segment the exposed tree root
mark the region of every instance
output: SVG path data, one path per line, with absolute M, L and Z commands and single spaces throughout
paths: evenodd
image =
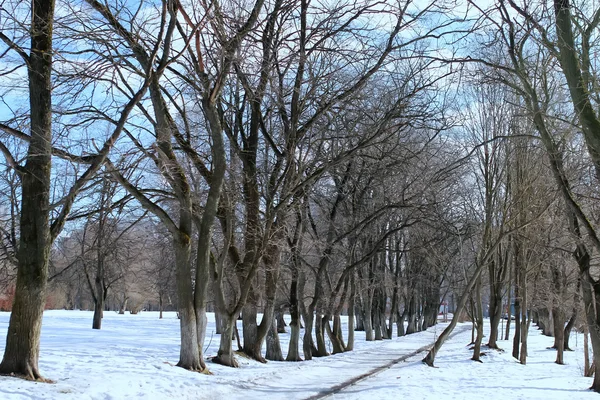
M 234 368 L 238 368 L 240 366 L 239 365 L 237 361 L 233 355 L 232 356 L 221 354 L 218 355 L 212 358 L 212 362 L 217 364 Z

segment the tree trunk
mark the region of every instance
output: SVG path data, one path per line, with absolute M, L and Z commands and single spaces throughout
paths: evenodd
M 510 328 L 512 315 L 511 308 L 511 303 L 512 301 L 511 292 L 512 270 L 514 269 L 509 267 L 508 287 L 507 300 L 507 311 L 506 313 L 507 317 L 507 321 L 505 331 L 504 340 L 508 341 L 510 336 Z
M 560 309 L 560 305 L 557 305 L 552 312 L 554 315 L 554 321 L 555 341 L 554 345 L 557 351 L 557 357 L 555 362 L 558 364 L 564 364 L 564 312 Z
M 515 296 L 514 301 L 515 323 L 515 332 L 513 340 L 513 347 L 512 356 L 517 359 L 519 359 L 521 338 L 521 309 L 519 281 L 517 276 L 519 272 L 515 270 Z
M 372 308 L 370 302 L 364 306 L 364 319 L 363 323 L 366 336 L 366 341 L 373 341 L 374 339 L 374 335 L 372 321 Z M 367 297 L 369 297 L 368 294 Z
M 274 319 L 277 285 L 279 279 L 280 263 L 280 254 L 278 245 L 269 245 L 263 258 L 266 270 L 265 275 L 265 305 L 261 322 L 256 331 L 256 337 L 252 347 L 251 354 L 246 353 L 256 360 L 262 362 L 266 362 L 262 355 L 262 348 L 268 334 L 273 324 Z M 277 335 L 277 329 L 275 329 L 275 335 Z M 276 343 L 279 344 L 278 337 Z
M 216 310 L 215 311 L 214 313 L 215 317 L 215 333 L 221 335 L 223 332 L 223 323 L 220 311 Z
M 180 320 L 180 358 L 177 366 L 194 371 L 199 371 L 203 369 L 201 364 L 200 355 L 198 344 L 196 312 L 194 305 L 194 301 L 192 289 L 192 282 L 190 278 L 190 257 L 191 249 L 189 236 L 181 233 L 179 238 L 173 240 L 175 252 L 176 266 L 176 275 L 178 299 L 178 309 Z
M 52 240 L 49 223 L 51 176 L 52 110 L 51 106 L 52 36 L 54 17 L 54 0 L 33 0 L 31 4 L 30 53 L 28 61 L 28 69 L 30 108 L 30 140 L 27 152 L 27 159 L 21 179 L 21 206 L 19 246 L 17 255 L 18 265 L 15 293 L 7 334 L 5 351 L 0 367 L 0 374 L 13 374 L 34 380 L 43 380 L 38 368 L 41 326 L 46 297 L 46 290 L 48 275 L 48 265 Z
M 476 282 L 478 280 L 484 266 L 488 261 L 491 252 L 494 246 L 491 246 L 484 255 L 477 255 L 478 260 L 477 265 L 472 277 L 469 279 L 456 307 L 453 317 L 449 325 L 442 332 L 426 356 L 422 361 L 429 366 L 433 367 L 434 365 L 436 354 L 448 338 L 457 325 L 461 315 L 466 307 L 467 301 Z
M 212 361 L 218 364 L 236 368 L 239 366 L 234 356 L 233 352 L 232 343 L 233 343 L 232 339 L 234 328 L 236 321 L 235 316 L 226 315 L 228 316 L 222 316 L 223 324 L 222 323 L 223 332 L 221 335 L 219 349 L 216 357 L 213 357 Z
M 405 330 L 404 323 L 406 316 L 407 311 L 405 307 L 404 311 L 401 315 L 398 311 L 398 316 L 396 324 L 397 328 L 397 337 L 401 337 L 405 335 Z
M 481 346 L 483 338 L 483 314 L 481 294 L 481 276 L 480 276 L 475 286 L 474 292 L 475 301 L 474 320 L 476 327 L 477 334 L 474 345 L 473 352 L 472 360 L 481 362 L 480 355 L 481 357 Z
M 575 324 L 577 319 L 580 302 L 581 278 L 579 275 L 577 282 L 576 289 L 573 296 L 573 306 L 571 315 L 567 324 L 564 329 L 564 351 L 572 351 L 569 345 L 570 334 Z
M 290 325 L 290 339 L 288 349 L 288 354 L 285 361 L 302 361 L 299 353 L 300 325 L 300 311 L 298 301 L 298 269 L 294 267 L 292 270 L 292 280 L 290 288 L 290 314 L 291 318 Z
M 314 313 L 310 309 L 308 314 L 303 314 L 303 318 L 305 323 L 305 330 L 303 338 L 303 351 L 305 360 L 312 360 L 313 353 L 312 332 L 314 320 Z
M 265 357 L 267 360 L 278 361 L 284 361 L 283 357 L 280 343 L 278 335 L 277 322 L 275 318 L 272 319 L 271 327 L 267 335 L 266 342 L 266 353 Z
M 285 320 L 284 318 L 284 314 L 283 310 L 276 313 L 277 332 L 280 333 L 287 333 L 285 328 L 286 326 Z
M 527 351 L 527 344 L 529 323 L 528 322 L 528 314 L 527 271 L 525 264 L 523 260 L 523 265 L 520 271 L 521 276 L 519 280 L 522 286 L 520 291 L 521 295 L 521 329 L 520 327 L 521 344 L 519 360 L 522 365 L 526 365 Z
M 96 301 L 94 303 L 94 309 L 93 322 L 92 329 L 101 329 L 102 318 L 103 314 L 104 302 L 104 295 L 101 295 L 96 297 Z
M 257 333 L 258 329 L 257 320 L 257 308 L 254 302 L 254 295 L 251 295 L 242 310 L 243 341 L 243 349 L 244 353 L 248 355 L 253 354 L 255 345 L 257 340 Z
M 588 328 L 586 323 L 584 323 L 584 330 L 583 328 L 584 340 L 583 346 L 584 354 L 584 376 L 586 377 L 590 377 L 592 376 L 594 372 L 592 369 L 590 365 L 589 356 L 589 345 L 588 332 Z
M 162 319 L 163 317 L 163 311 L 164 307 L 163 300 L 163 296 L 161 292 L 159 295 L 159 319 Z
M 355 334 L 354 335 L 355 327 L 355 305 L 356 291 L 355 276 L 356 275 L 352 274 L 350 283 L 351 285 L 351 289 L 348 301 L 348 339 L 345 347 L 345 351 L 352 351 L 354 346 Z
M 333 330 L 330 324 L 326 317 L 323 318 L 323 323 L 326 329 L 329 338 L 333 348 L 333 354 L 337 354 L 345 352 L 345 345 L 341 336 L 341 319 L 339 315 L 335 315 L 334 317 Z
M 414 295 L 412 295 L 408 305 L 408 324 L 406 330 L 406 335 L 411 334 L 416 332 L 417 331 L 416 320 L 416 307 L 415 302 Z
M 317 353 L 312 355 L 318 357 L 322 357 L 330 355 L 326 348 L 325 339 L 325 326 L 328 322 L 324 320 L 324 316 L 317 314 L 315 317 L 315 323 L 314 327 L 317 347 Z

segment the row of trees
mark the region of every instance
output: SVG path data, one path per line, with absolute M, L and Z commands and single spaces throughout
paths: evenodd
M 501 316 L 515 306 L 514 356 L 526 363 L 528 327 L 532 318 L 555 337 L 559 364 L 571 330 L 584 315 L 596 355 L 600 350 L 595 301 L 598 287 L 593 253 L 600 248 L 595 229 L 597 134 L 594 40 L 600 12 L 556 0 L 553 13 L 545 2 L 522 5 L 501 1 L 484 10 L 474 2 L 386 3 L 365 1 L 318 4 L 306 0 L 190 3 L 178 0 L 113 2 L 81 1 L 3 2 L 0 71 L 4 109 L 0 114 L 0 150 L 4 157 L 0 213 L 2 281 L 9 285 L 16 271 L 15 295 L 1 372 L 43 380 L 38 368 L 41 317 L 48 293 L 64 292 L 71 308 L 79 291 L 94 305 L 93 327 L 99 329 L 107 301 L 136 309 L 150 298 L 133 293 L 153 293 L 161 308 L 173 302 L 180 318 L 181 344 L 179 366 L 194 371 L 206 369 L 203 352 L 208 307 L 217 312 L 222 341 L 215 362 L 236 367 L 232 344 L 238 316 L 242 314 L 242 350 L 258 361 L 283 359 L 275 325 L 284 310 L 291 314 L 290 362 L 328 354 L 327 338 L 335 353 L 353 350 L 354 330 L 365 330 L 367 341 L 393 337 L 419 331 L 436 323 L 440 303 L 453 298 L 454 317 L 424 361 L 433 366 L 437 351 L 466 312 L 475 323 L 473 360 L 480 360 L 485 312 L 490 314 L 489 348 L 498 348 Z M 342 335 L 341 313 L 349 314 L 348 337 Z

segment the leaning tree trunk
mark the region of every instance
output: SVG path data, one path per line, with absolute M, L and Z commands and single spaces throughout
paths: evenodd
M 467 283 L 457 305 L 452 319 L 450 323 L 440 335 L 426 356 L 422 361 L 429 366 L 433 367 L 437 353 L 455 328 L 458 323 L 461 314 L 463 313 L 472 290 L 481 273 L 484 266 L 488 261 L 490 251 L 494 250 L 492 245 L 485 256 L 479 257 L 480 259 L 472 276 Z
M 32 0 L 31 5 L 30 54 L 28 58 L 28 70 L 30 105 L 30 138 L 26 164 L 22 172 L 20 230 L 19 247 L 17 255 L 18 265 L 15 293 L 8 329 L 4 356 L 0 365 L 0 374 L 13 374 L 34 380 L 42 380 L 38 365 L 39 358 L 42 317 L 46 299 L 46 290 L 48 274 L 48 263 L 51 245 L 51 236 L 49 223 L 51 174 L 52 113 L 51 104 L 52 34 L 54 15 L 54 0 Z
M 346 347 L 342 337 L 341 322 L 341 318 L 339 314 L 335 314 L 333 318 L 333 329 L 332 329 L 327 317 L 323 317 L 323 323 L 325 327 L 333 349 L 333 354 L 338 354 L 344 352 Z

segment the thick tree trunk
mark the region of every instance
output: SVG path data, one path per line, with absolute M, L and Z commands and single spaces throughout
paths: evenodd
M 380 297 L 378 294 L 379 289 L 374 290 L 374 300 L 372 306 L 372 317 L 374 322 L 373 326 L 374 332 L 374 339 L 378 341 L 383 339 L 383 334 L 381 324 L 381 308 L 379 303 L 380 301 Z
M 405 336 L 405 328 L 404 323 L 406 316 L 407 312 L 406 307 L 402 314 L 401 315 L 398 311 L 398 316 L 396 324 L 397 330 L 397 336 L 400 337 Z
M 299 352 L 299 345 L 300 333 L 299 318 L 294 319 L 290 323 L 290 338 L 287 357 L 286 356 L 286 361 L 302 361 Z
M 92 329 L 101 329 L 101 325 L 102 321 L 104 305 L 104 296 L 103 294 L 101 295 L 96 297 L 96 300 L 94 304 L 94 311 Z
M 416 332 L 417 331 L 416 310 L 414 295 L 411 298 L 409 302 L 408 309 L 408 324 L 406 330 L 406 334 L 412 334 Z
M 234 328 L 236 321 L 235 316 L 226 315 L 228 316 L 222 316 L 223 324 L 222 323 L 223 332 L 221 335 L 219 349 L 216 357 L 213 357 L 212 361 L 218 364 L 237 368 L 238 364 L 234 356 L 233 352 L 232 343 L 233 343 L 232 339 Z
M 510 244 L 499 247 L 493 262 L 489 264 L 494 268 L 490 269 L 490 295 L 489 313 L 490 325 L 490 337 L 487 344 L 489 348 L 498 349 L 497 340 L 502 339 L 502 333 L 499 329 L 500 323 L 502 319 L 503 307 L 503 293 L 508 281 L 508 287 L 510 288 L 510 281 L 511 259 L 509 250 Z M 510 289 L 507 295 L 508 299 L 508 303 L 510 306 Z
M 333 348 L 333 354 L 337 354 L 345 352 L 345 344 L 343 340 L 341 328 L 341 319 L 339 315 L 334 316 L 333 330 L 330 324 L 324 316 L 323 323 L 326 329 L 329 338 Z
M 328 324 L 328 322 L 324 321 L 324 317 L 318 313 L 315 317 L 315 335 L 317 347 L 317 353 L 312 355 L 319 357 L 323 357 L 329 355 L 325 342 L 325 324 Z
M 198 345 L 198 336 L 196 314 L 192 289 L 192 282 L 190 278 L 190 257 L 191 249 L 189 236 L 182 233 L 179 238 L 174 239 L 174 243 L 176 264 L 176 275 L 178 299 L 178 309 L 180 320 L 180 358 L 177 365 L 182 368 L 194 371 L 199 371 L 203 369 L 200 358 L 200 353 Z
M 286 325 L 284 317 L 284 313 L 283 310 L 276 312 L 277 333 L 287 333 L 286 329 L 285 329 L 287 325 Z
M 266 270 L 265 277 L 265 297 L 266 301 L 261 322 L 256 331 L 256 338 L 253 344 L 250 356 L 256 360 L 262 362 L 266 362 L 262 355 L 262 348 L 275 320 L 274 316 L 276 299 L 277 285 L 279 279 L 280 259 L 279 249 L 277 245 L 269 245 L 263 258 Z M 279 345 L 279 340 L 277 336 L 276 344 Z M 273 334 L 278 335 L 276 328 Z
M 555 341 L 554 346 L 557 351 L 557 357 L 555 362 L 558 364 L 564 364 L 564 312 L 560 308 L 560 306 L 558 306 L 553 309 L 552 313 L 554 314 L 554 321 Z
M 302 361 L 299 353 L 300 325 L 300 310 L 298 296 L 298 272 L 297 268 L 292 268 L 292 282 L 290 288 L 290 314 L 291 318 L 290 325 L 290 339 L 288 349 L 288 354 L 285 361 Z
M 305 360 L 312 360 L 313 352 L 313 345 L 312 332 L 314 320 L 314 312 L 310 310 L 307 314 L 303 314 L 303 318 L 305 323 L 305 331 L 303 337 L 303 351 Z
M 267 335 L 266 342 L 266 353 L 265 357 L 267 360 L 278 361 L 284 361 L 283 356 L 279 339 L 277 327 L 277 323 L 276 319 L 272 319 L 271 327 Z
M 248 298 L 248 302 L 244 306 L 242 310 L 243 341 L 243 350 L 245 354 L 249 355 L 253 354 L 257 339 L 258 328 L 257 321 L 257 308 L 255 303 L 254 305 L 254 296 Z
M 52 33 L 54 18 L 54 0 L 32 0 L 31 5 L 31 49 L 28 61 L 28 71 L 30 102 L 30 139 L 27 155 L 27 160 L 22 175 L 19 249 L 17 254 L 18 266 L 15 293 L 7 334 L 5 351 L 0 367 L 0 374 L 13 374 L 34 380 L 43 380 L 38 367 L 42 318 L 45 302 L 51 239 L 49 220 L 50 205 L 49 204 L 50 188 L 52 128 L 51 89 L 52 54 Z

